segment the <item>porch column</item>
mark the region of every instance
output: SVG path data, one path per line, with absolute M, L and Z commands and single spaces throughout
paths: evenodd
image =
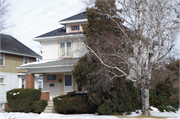
M 34 74 L 26 74 L 25 76 L 25 80 L 26 88 L 34 89 Z

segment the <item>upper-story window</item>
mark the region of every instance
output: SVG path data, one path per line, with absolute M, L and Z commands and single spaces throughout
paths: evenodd
M 28 57 L 24 57 L 24 64 L 27 64 L 29 62 L 29 58 Z
M 4 53 L 0 53 L 0 66 L 4 66 Z
M 86 24 L 82 24 L 82 27 L 84 31 L 84 27 L 88 25 Z
M 72 49 L 71 42 L 61 42 L 60 45 L 60 57 L 71 57 L 72 55 Z
M 79 31 L 80 30 L 79 25 L 74 25 L 76 26 L 71 26 L 71 31 Z

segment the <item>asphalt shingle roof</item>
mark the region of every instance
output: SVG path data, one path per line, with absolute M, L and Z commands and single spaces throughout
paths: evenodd
M 40 57 L 41 57 L 40 55 L 36 53 L 32 50 L 23 44 L 13 37 L 9 35 L 1 34 L 0 35 L 0 50 L 1 52 L 5 51 L 3 52 L 8 52 L 14 54 L 20 54 L 24 56 Z
M 66 31 L 65 27 L 60 27 L 62 28 L 59 28 L 44 34 L 36 37 L 36 38 L 45 37 L 57 36 L 66 35 L 80 34 L 82 34 L 82 32 L 70 33 L 66 33 Z
M 59 21 L 59 22 L 64 21 L 74 20 L 85 19 L 87 18 L 87 11 L 82 12 L 80 13 L 67 18 Z

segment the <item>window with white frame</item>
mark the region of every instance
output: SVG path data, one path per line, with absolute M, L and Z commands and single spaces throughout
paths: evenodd
M 0 84 L 4 84 L 5 83 L 4 78 L 1 77 L 0 80 Z
M 4 66 L 4 53 L 0 53 L 0 66 Z
M 71 42 L 61 42 L 60 45 L 60 57 L 71 57 L 72 55 L 72 48 L 71 44 L 72 46 Z
M 28 57 L 24 57 L 24 64 L 27 64 L 29 62 L 29 58 Z

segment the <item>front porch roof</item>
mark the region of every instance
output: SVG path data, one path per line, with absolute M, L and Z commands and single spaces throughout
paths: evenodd
M 28 73 L 45 73 L 60 72 L 71 72 L 71 71 L 73 68 L 74 64 L 76 64 L 80 58 L 69 58 L 67 59 L 63 59 L 47 61 L 35 62 L 22 65 L 19 67 L 17 67 L 17 69 L 26 70 L 28 70 Z

